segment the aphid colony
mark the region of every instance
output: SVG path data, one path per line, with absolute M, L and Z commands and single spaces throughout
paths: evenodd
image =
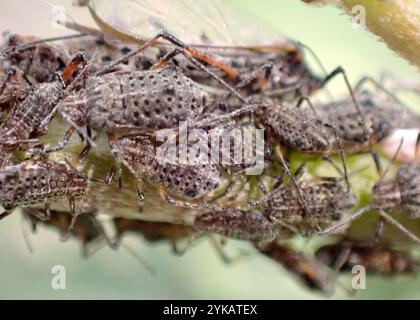
M 387 180 L 373 147 L 395 129 L 420 126 L 419 116 L 411 112 L 377 83 L 382 92 L 364 89 L 365 78 L 352 88 L 342 67 L 323 77 L 317 76 L 309 69 L 300 48 L 291 41 L 286 48 L 277 48 L 277 54 L 251 49 L 245 52 L 247 59 L 243 59 L 243 51 L 212 54 L 210 48 L 193 48 L 165 31 L 141 45 L 110 44 L 97 34 L 50 41 L 10 34 L 2 47 L 2 63 L 0 73 L 0 203 L 5 210 L 0 217 L 4 218 L 20 207 L 35 226 L 40 222 L 57 228 L 63 236 L 73 235 L 81 241 L 86 255 L 91 252 L 90 244 L 102 238 L 111 248 L 117 248 L 126 232 L 138 233 L 149 241 L 167 240 L 177 254 L 184 252 L 197 237 L 202 235 L 227 237 L 251 242 L 258 251 L 279 263 L 309 286 L 327 293 L 332 291 L 334 274 L 327 267 L 343 270 L 358 264 L 366 265 L 368 271 L 387 275 L 415 271 L 417 264 L 407 252 L 396 251 L 380 239 L 383 223 L 388 222 L 409 239 L 420 244 L 418 236 L 389 214 L 396 208 L 416 220 L 420 213 L 420 165 L 414 162 L 401 165 L 393 179 Z M 371 240 L 363 243 L 346 237 L 333 244 L 319 248 L 314 257 L 296 252 L 281 241 L 296 236 L 327 235 L 335 231 L 341 231 L 370 208 L 379 214 L 378 232 L 372 231 Z M 128 195 L 120 190 L 128 179 L 134 182 L 139 219 L 113 218 L 115 236 L 107 235 L 95 214 L 107 206 L 98 202 L 93 193 L 100 191 L 115 198 Z M 347 154 L 370 153 L 382 178 L 372 187 L 372 203 L 358 210 L 358 196 L 350 183 L 359 173 L 347 172 Z M 254 165 L 241 149 L 242 162 L 231 161 L 237 150 L 230 144 L 222 149 L 223 136 L 246 129 L 253 132 L 264 129 L 263 141 L 251 138 L 252 153 L 248 156 L 264 160 L 258 175 L 248 175 L 247 170 Z M 349 97 L 323 104 L 312 103 L 311 94 L 324 88 L 337 75 L 343 74 Z M 332 177 L 310 175 L 304 164 L 292 171 L 290 158 L 301 153 L 309 162 L 323 159 L 339 175 Z M 189 216 L 171 217 L 170 222 L 142 221 L 142 215 L 152 201 L 154 207 L 182 208 Z M 67 130 L 54 144 L 46 143 L 58 117 Z M 183 123 L 195 132 L 195 141 L 188 141 L 183 151 L 181 127 Z M 198 162 L 167 161 L 168 154 L 158 155 L 163 146 L 178 160 L 182 153 Z M 210 132 L 219 132 L 219 140 L 202 142 L 199 149 L 191 147 Z M 57 154 L 74 155 L 68 146 L 76 139 L 80 147 L 76 158 L 57 157 Z M 91 157 L 109 167 L 108 173 L 99 177 Z M 106 142 L 107 162 L 96 154 L 102 137 Z M 207 159 L 212 158 L 216 144 L 217 159 L 227 157 L 227 162 L 201 162 L 197 154 Z M 158 135 L 163 132 L 172 132 L 171 142 L 161 140 Z M 148 199 L 152 189 L 161 197 Z M 182 249 L 177 243 L 184 238 L 188 243 Z M 171 45 L 159 46 L 156 40 L 164 40 Z M 263 143 L 263 149 L 257 150 L 257 143 Z M 120 203 L 132 201 L 121 198 Z

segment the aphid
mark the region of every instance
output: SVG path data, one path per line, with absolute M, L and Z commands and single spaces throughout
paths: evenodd
M 269 220 L 267 217 L 260 212 L 255 210 L 221 209 L 208 209 L 197 214 L 194 219 L 193 227 L 200 232 L 205 232 L 214 233 L 237 239 L 250 241 L 257 244 L 259 248 L 263 248 L 268 244 L 275 240 L 279 236 L 277 225 Z
M 377 233 L 377 237 L 379 237 L 382 227 L 383 222 L 386 221 L 397 228 L 413 241 L 420 244 L 420 239 L 386 212 L 394 210 L 399 210 L 405 212 L 411 217 L 416 218 L 420 216 L 420 167 L 418 163 L 414 162 L 404 164 L 399 168 L 395 178 L 391 180 L 384 180 L 389 167 L 382 173 L 379 181 L 375 183 L 372 189 L 372 203 L 352 213 L 341 222 L 331 226 L 319 233 L 322 234 L 327 234 L 347 225 L 351 222 L 356 219 L 369 210 L 373 210 L 377 211 L 380 218 Z M 402 140 L 400 145 L 389 166 L 391 166 L 402 145 Z
M 324 294 L 329 296 L 332 292 L 334 287 L 334 282 L 330 272 L 322 263 L 315 258 L 305 254 L 297 252 L 285 245 L 281 245 L 275 242 L 272 242 L 261 250 L 262 253 L 282 266 L 297 277 L 305 286 L 311 289 L 319 291 Z
M 315 153 L 322 153 L 328 151 L 332 142 L 331 135 L 321 121 L 314 116 L 312 116 L 305 110 L 286 104 L 273 104 L 263 110 L 257 110 L 256 114 L 259 120 L 266 129 L 268 138 L 272 145 L 281 145 L 297 151 Z
M 40 39 L 33 37 L 23 36 L 14 34 L 8 36 L 0 51 L 3 56 L 2 62 L 3 68 L 7 69 L 12 66 L 20 71 L 21 75 L 33 85 L 46 82 L 52 82 L 57 80 L 57 72 L 61 71 L 71 61 L 71 56 L 63 44 L 57 44 L 52 45 L 50 42 L 68 38 L 68 36 L 48 39 Z M 77 37 L 82 35 L 74 35 L 70 37 Z
M 312 232 L 314 229 L 321 230 L 320 226 L 324 224 L 328 224 L 341 218 L 342 214 L 354 207 L 357 203 L 357 198 L 350 189 L 348 184 L 347 177 L 343 178 L 347 181 L 347 186 L 343 186 L 342 178 L 321 178 L 319 182 L 314 179 L 301 179 L 304 171 L 302 166 L 295 174 L 295 180 L 299 189 L 301 190 L 306 207 L 302 206 L 295 188 L 291 188 L 290 183 L 278 186 L 268 193 L 264 184 L 261 185 L 262 190 L 265 194 L 262 199 L 255 201 L 250 201 L 250 205 L 260 207 L 267 218 L 276 223 L 296 231 L 297 232 Z
M 94 1 L 90 1 L 86 3 L 93 18 L 105 34 L 118 38 L 124 42 L 141 43 L 151 38 L 162 29 L 169 30 L 172 34 L 185 37 L 195 47 L 202 47 L 204 54 L 194 56 L 206 62 L 212 67 L 216 67 L 215 71 L 221 71 L 226 80 L 233 84 L 247 89 L 247 94 L 263 91 L 271 92 L 271 94 L 282 93 L 286 88 L 304 95 L 309 95 L 312 91 L 322 86 L 322 81 L 311 72 L 307 66 L 301 50 L 302 44 L 298 44 L 292 40 L 271 32 L 266 28 L 253 33 L 250 27 L 261 27 L 260 21 L 256 22 L 254 16 L 247 16 L 237 8 L 231 7 L 224 2 L 212 2 L 212 5 L 205 5 L 201 2 L 183 1 L 175 1 L 171 3 L 155 3 L 151 6 L 141 1 L 135 3 L 128 1 L 122 1 L 115 5 L 128 15 L 120 17 L 117 9 L 107 7 L 106 3 Z M 196 68 L 190 64 L 177 60 L 175 62 L 190 76 L 196 81 L 212 85 L 212 80 L 196 73 Z M 235 31 L 245 32 L 249 45 L 240 45 L 233 35 Z M 265 44 L 258 45 L 263 36 Z M 251 39 L 253 35 L 260 39 Z M 267 41 L 270 37 L 276 40 Z M 118 27 L 114 22 L 118 20 Z M 79 26 L 79 30 L 86 30 Z M 235 27 L 229 25 L 231 22 Z M 238 23 L 242 19 L 242 24 Z
M 413 273 L 418 270 L 419 264 L 408 251 L 401 251 L 393 249 L 386 245 L 382 244 L 371 244 L 343 239 L 336 243 L 323 246 L 316 251 L 316 257 L 322 262 L 328 266 L 333 268 L 338 271 L 351 271 L 354 266 L 359 265 L 365 267 L 366 272 L 386 276 L 393 276 L 405 273 Z
M 0 77 L 0 112 L 4 113 L 8 112 L 14 108 L 25 99 L 29 91 L 29 86 L 23 78 L 19 74 L 15 68 L 9 68 L 4 74 L 2 73 Z M 2 115 L 0 123 L 3 122 L 3 117 L 6 115 Z
M 9 151 L 14 151 L 20 147 L 22 143 L 29 142 L 43 134 L 46 126 L 48 117 L 66 93 L 66 90 L 71 90 L 71 84 L 63 89 L 63 83 L 59 81 L 43 83 L 35 86 L 23 101 L 14 108 L 0 127 L 0 140 L 2 147 Z M 78 65 L 86 61 L 85 56 L 80 53 L 74 57 L 72 61 L 63 72 L 63 81 L 69 82 Z
M 140 132 L 147 132 L 153 129 L 171 128 L 177 126 L 179 122 L 195 118 L 202 113 L 209 102 L 209 95 L 192 81 L 176 69 L 166 68 L 160 71 L 143 71 L 115 72 L 96 77 L 88 78 L 85 89 L 78 92 L 76 97 L 70 96 L 63 101 L 61 112 L 75 120 L 75 124 L 84 122 L 93 129 L 100 130 L 111 134 L 120 131 L 126 131 L 133 128 Z M 74 114 L 80 111 L 73 107 L 85 102 L 84 113 Z
M 336 127 L 338 135 L 344 145 L 344 149 L 357 151 L 366 147 L 366 145 L 377 143 L 387 136 L 395 129 L 418 127 L 420 123 L 420 119 L 419 115 L 411 111 L 399 101 L 399 99 L 370 77 L 363 77 L 355 87 L 356 98 L 362 114 L 353 108 L 352 109 L 353 101 L 351 97 L 321 105 L 315 107 L 320 116 Z M 372 82 L 381 91 L 388 95 L 388 99 L 383 98 L 377 93 L 366 90 L 359 91 L 367 81 Z M 367 134 L 365 133 L 364 123 L 366 124 Z
M 197 232 L 214 233 L 232 238 L 249 241 L 256 244 L 258 250 L 278 263 L 279 263 L 290 272 L 294 274 L 308 287 L 314 289 L 319 290 L 325 294 L 330 294 L 333 287 L 332 279 L 328 273 L 328 270 L 315 259 L 297 252 L 283 245 L 279 245 L 275 241 L 280 235 L 278 225 L 270 221 L 265 215 L 258 211 L 254 210 L 246 210 L 227 209 L 223 210 L 209 210 L 198 213 L 195 217 L 193 226 Z
M 137 136 L 133 137 L 123 137 L 114 141 L 110 139 L 111 150 L 117 160 L 117 167 L 116 171 L 119 172 L 119 163 L 123 163 L 130 171 L 136 179 L 136 185 L 140 201 L 143 202 L 143 181 L 144 179 L 159 187 L 164 200 L 173 204 L 173 200 L 166 193 L 166 191 L 180 197 L 190 199 L 201 199 L 206 198 L 210 201 L 212 192 L 216 190 L 228 190 L 229 181 L 222 173 L 216 165 L 199 164 L 193 165 L 167 162 L 163 159 L 156 157 L 156 149 L 157 147 L 151 138 L 147 136 Z
M 174 254 L 183 254 L 186 250 L 183 248 L 179 248 L 178 242 L 185 238 L 191 238 L 194 233 L 194 229 L 190 226 L 180 224 L 176 224 L 164 222 L 158 222 L 146 221 L 122 218 L 114 218 L 113 223 L 117 233 L 115 238 L 112 242 L 114 247 L 118 247 L 124 235 L 128 233 L 132 233 L 140 235 L 146 240 L 153 243 L 162 241 L 171 243 Z
M 81 213 L 78 217 L 70 234 L 78 240 L 82 247 L 82 253 L 84 257 L 89 257 L 101 247 L 103 243 L 103 235 L 97 226 L 94 220 L 95 218 L 91 213 Z M 38 217 L 43 217 L 44 213 L 39 209 L 30 207 L 26 208 L 22 208 L 23 214 L 30 219 L 34 233 L 39 223 L 58 230 L 62 238 L 66 238 L 69 236 L 68 227 L 72 222 L 73 218 L 69 212 L 63 212 L 52 210 L 49 211 L 49 220 L 42 219 L 41 221 Z
M 6 211 L 0 214 L 0 220 L 12 213 L 15 208 L 22 206 L 32 206 L 37 204 L 44 203 L 46 208 L 44 216 L 45 220 L 49 218 L 48 202 L 56 200 L 68 200 L 71 215 L 75 218 L 76 214 L 75 200 L 85 196 L 88 188 L 88 178 L 82 175 L 74 168 L 67 163 L 63 164 L 47 159 L 41 159 L 39 160 L 26 160 L 16 165 L 7 166 L 0 169 L 0 203 Z

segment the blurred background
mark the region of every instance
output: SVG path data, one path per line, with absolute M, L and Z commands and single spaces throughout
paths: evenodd
M 181 257 L 172 256 L 168 244 L 151 245 L 137 237 L 129 236 L 123 241 L 145 260 L 154 267 L 157 275 L 152 275 L 123 247 L 117 252 L 104 247 L 88 259 L 81 258 L 79 244 L 74 240 L 61 242 L 57 233 L 41 226 L 35 234 L 29 236 L 34 252 L 30 254 L 22 234 L 22 229 L 28 232 L 29 227 L 17 211 L 0 223 L 0 299 L 65 299 L 306 299 L 321 299 L 325 297 L 311 292 L 299 285 L 292 276 L 271 261 L 253 252 L 252 248 L 235 241 L 230 242 L 225 249 L 233 256 L 239 248 L 252 252 L 249 258 L 235 265 L 224 265 L 209 243 L 204 241 L 194 247 Z M 305 5 L 300 1 L 250 0 L 231 0 L 232 4 L 240 10 L 251 12 L 265 20 L 281 33 L 304 43 L 314 50 L 328 71 L 341 64 L 345 68 L 354 84 L 361 75 L 367 74 L 376 77 L 383 71 L 388 71 L 400 77 L 418 77 L 417 70 L 388 50 L 385 45 L 363 30 L 353 28 L 349 18 L 333 8 L 316 8 Z M 51 28 L 52 6 L 57 3 L 63 4 L 71 15 L 81 22 L 90 20 L 86 10 L 71 8 L 71 1 L 16 0 L 18 1 L 0 1 L 0 30 L 29 35 L 48 36 L 66 34 L 65 30 Z M 332 298 L 345 299 L 382 298 L 389 299 L 403 299 L 420 298 L 420 278 L 416 276 L 405 276 L 391 279 L 368 277 L 366 290 L 361 290 L 351 297 L 338 285 Z M 67 279 L 66 290 L 53 290 L 51 286 L 51 270 L 54 265 L 65 266 Z M 351 284 L 351 276 L 340 277 L 340 283 L 348 289 Z M 298 241 L 294 246 L 303 250 L 303 242 Z M 334 95 L 336 86 L 331 86 Z

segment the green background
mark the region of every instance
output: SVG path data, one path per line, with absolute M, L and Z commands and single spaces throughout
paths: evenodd
M 124 242 L 156 268 L 157 276 L 152 276 L 123 247 L 117 252 L 104 248 L 87 260 L 82 260 L 77 242 L 73 240 L 62 243 L 55 232 L 41 227 L 36 234 L 30 236 L 34 254 L 28 251 L 22 235 L 22 228 L 29 229 L 26 224 L 22 224 L 21 217 L 17 212 L 0 223 L 0 298 L 47 298 L 56 299 L 71 298 L 164 299 L 168 298 L 207 299 L 311 299 L 325 298 L 303 288 L 284 270 L 267 259 L 255 253 L 248 259 L 234 266 L 223 265 L 208 242 L 200 243 L 180 258 L 171 255 L 169 246 L 164 244 L 151 245 L 136 237 L 128 236 Z M 348 17 L 335 8 L 314 8 L 293 0 L 284 1 L 272 0 L 236 0 L 236 5 L 266 19 L 283 33 L 305 43 L 315 51 L 329 71 L 339 64 L 346 68 L 353 83 L 363 74 L 378 76 L 381 71 L 388 70 L 399 76 L 418 77 L 416 69 L 397 57 L 373 36 L 360 29 L 353 29 Z M 48 19 L 48 7 L 44 1 L 21 1 L 21 5 L 2 1 L 0 5 L 0 26 L 2 30 L 8 29 L 20 33 L 45 35 L 60 34 L 61 30 L 50 30 Z M 338 286 L 334 298 L 347 299 L 382 298 L 396 299 L 405 298 L 420 298 L 420 279 L 415 275 L 389 279 L 369 277 L 367 281 L 367 289 L 350 296 Z M 67 275 L 67 290 L 56 291 L 51 288 L 51 268 L 55 265 L 64 265 Z M 227 251 L 233 256 L 240 247 L 252 252 L 252 248 L 234 241 L 227 245 Z M 350 287 L 350 277 L 342 277 L 339 281 L 345 286 Z M 297 248 L 303 249 L 303 244 L 299 242 Z M 81 19 L 85 19 L 87 15 L 80 14 Z M 332 86 L 333 90 L 342 88 Z M 69 1 L 63 1 L 67 6 Z

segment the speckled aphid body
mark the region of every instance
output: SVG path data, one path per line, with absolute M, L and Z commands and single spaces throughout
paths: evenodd
M 83 197 L 86 194 L 88 186 L 88 179 L 73 168 L 68 165 L 55 162 L 51 160 L 26 160 L 17 165 L 7 166 L 0 170 L 0 204 L 8 211 L 9 211 L 21 206 L 30 206 L 52 200 L 60 200 L 67 199 L 70 203 L 70 207 L 74 207 L 74 202 L 75 198 Z
M 5 59 L 1 60 L 2 67 L 6 69 L 11 66 L 18 68 L 22 73 L 22 75 L 26 76 L 32 84 L 51 82 L 57 80 L 56 73 L 64 68 L 71 58 L 71 56 L 63 44 L 42 42 L 40 38 L 12 34 L 7 37 L 0 50 L 4 51 Z M 38 42 L 32 46 L 24 47 L 27 44 L 36 41 Z
M 4 145 L 14 148 L 19 145 L 21 140 L 28 140 L 36 137 L 41 134 L 45 128 L 41 128 L 40 126 L 43 121 L 52 111 L 63 95 L 63 85 L 59 82 L 38 84 L 28 95 L 24 101 L 15 108 L 14 112 L 11 113 L 0 127 L 0 142 Z
M 335 125 L 339 137 L 342 141 L 346 149 L 361 149 L 368 141 L 375 143 L 381 140 L 391 133 L 395 129 L 417 127 L 420 125 L 420 117 L 395 101 L 389 99 L 385 99 L 368 91 L 361 91 L 356 94 L 356 98 L 363 114 L 363 119 L 354 107 L 351 99 L 349 98 L 318 106 L 315 107 L 320 116 L 324 119 L 328 119 L 328 122 Z M 369 134 L 365 134 L 363 126 L 364 121 Z
M 417 163 L 405 163 L 398 170 L 396 176 L 393 180 L 385 181 L 381 180 L 376 183 L 373 188 L 373 207 L 377 207 L 383 210 L 400 210 L 407 214 L 413 218 L 420 218 L 420 165 Z
M 193 165 L 164 162 L 156 157 L 156 147 L 150 137 L 144 136 L 137 136 L 135 137 L 124 137 L 111 143 L 112 151 L 117 160 L 125 165 L 140 183 L 144 179 L 155 185 L 162 187 L 167 191 L 175 195 L 186 198 L 201 198 L 213 191 L 224 186 L 226 181 L 219 169 L 214 165 Z
M 333 137 L 326 129 L 322 122 L 312 115 L 310 110 L 304 110 L 288 104 L 274 104 L 266 108 L 258 110 L 256 113 L 259 120 L 266 129 L 268 133 L 268 137 L 274 142 L 297 151 L 318 153 L 328 151 Z
M 218 210 L 214 211 L 210 210 L 200 213 L 195 217 L 193 226 L 197 231 L 204 232 L 209 232 L 218 234 L 233 238 L 250 241 L 255 243 L 262 247 L 275 240 L 278 235 L 277 225 L 273 223 L 265 216 L 260 212 L 255 210 L 246 210 L 226 209 L 224 210 Z
M 139 132 L 146 132 L 159 129 L 176 127 L 180 121 L 184 121 L 195 118 L 201 114 L 209 101 L 209 97 L 207 93 L 191 80 L 183 75 L 179 70 L 172 68 L 166 68 L 160 71 L 143 71 L 117 72 L 89 78 L 86 84 L 86 89 L 78 92 L 77 96 L 70 96 L 63 100 L 61 112 L 65 117 L 77 123 L 84 123 L 96 130 L 102 130 L 107 133 L 116 133 L 134 128 Z M 76 110 L 75 105 L 82 98 L 85 104 L 79 109 L 83 111 Z
M 299 201 L 296 190 L 288 185 L 280 186 L 280 187 L 253 204 L 261 207 L 265 215 L 273 222 L 283 223 L 294 226 L 303 224 L 311 229 L 317 227 L 321 224 L 329 223 L 339 220 L 341 216 L 352 208 L 357 204 L 357 199 L 355 195 L 343 185 L 341 180 L 332 178 L 324 181 L 316 182 L 301 180 L 298 185 L 302 192 L 306 205 L 306 211 Z

